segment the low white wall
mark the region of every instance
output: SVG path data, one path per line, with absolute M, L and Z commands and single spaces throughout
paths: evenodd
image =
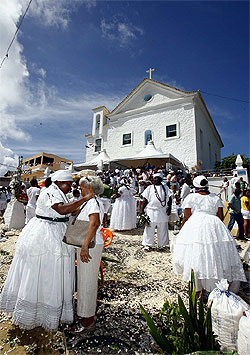
M 221 177 L 207 177 L 207 178 L 209 182 L 209 191 L 218 195 L 220 192 L 220 188 L 224 181 L 225 176 Z M 233 177 L 233 175 L 231 176 L 226 176 L 229 182 L 228 195 L 229 200 L 231 196 L 231 187 L 230 182 Z M 224 200 L 224 194 L 223 192 L 222 197 Z

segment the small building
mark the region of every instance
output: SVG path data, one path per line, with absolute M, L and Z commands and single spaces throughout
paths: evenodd
M 42 153 L 35 155 L 23 160 L 22 170 L 23 172 L 21 176 L 21 181 L 29 181 L 33 179 L 34 178 L 38 180 L 44 178 L 44 173 L 47 167 L 48 168 L 49 168 L 51 172 L 54 172 L 61 169 L 64 169 L 69 166 L 73 163 L 73 161 L 51 154 L 42 152 Z
M 159 153 L 159 164 L 163 165 L 168 162 L 168 166 L 189 169 L 199 164 L 201 170 L 213 169 L 216 161 L 220 161 L 223 144 L 211 116 L 199 91 L 186 92 L 151 79 L 146 78 L 134 89 L 111 112 L 104 106 L 93 109 L 93 121 L 91 134 L 86 134 L 86 163 L 80 165 L 84 167 L 104 164 L 101 155 L 105 157 L 106 163 L 112 166 L 112 163 L 129 167 L 135 165 L 137 160 L 143 153 L 149 142 L 153 142 L 155 148 Z

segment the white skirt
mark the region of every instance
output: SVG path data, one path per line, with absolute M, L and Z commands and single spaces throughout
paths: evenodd
M 137 217 L 136 210 L 136 200 L 131 196 L 132 197 L 129 196 L 125 197 L 121 197 L 117 198 L 113 206 L 110 223 L 110 227 L 111 229 L 122 230 L 130 230 L 134 228 L 136 228 Z
M 241 214 L 242 212 L 243 219 L 250 219 L 250 211 L 242 209 L 241 210 Z
M 235 281 L 246 281 L 245 275 L 240 258 L 239 254 L 236 248 L 236 244 L 230 232 L 221 220 L 216 216 L 203 213 L 194 213 L 183 226 L 177 238 L 173 254 L 173 266 L 175 273 L 183 275 L 183 281 L 190 281 L 191 270 L 193 268 L 197 285 L 196 289 L 201 288 L 200 285 L 208 291 L 210 291 L 215 287 L 215 283 L 224 278 L 230 282 Z
M 38 219 L 34 217 L 23 230 L 19 237 L 16 247 L 16 252 L 11 265 L 4 287 L 0 296 L 0 310 L 13 314 L 12 322 L 22 328 L 29 329 L 39 326 L 41 326 L 48 330 L 57 330 L 59 322 L 70 323 L 73 321 L 73 305 L 72 301 L 74 288 L 74 248 L 63 243 L 62 240 L 66 227 L 66 223 L 62 222 L 53 223 Z

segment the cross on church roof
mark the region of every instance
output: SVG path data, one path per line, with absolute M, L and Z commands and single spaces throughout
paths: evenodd
M 149 73 L 149 79 L 152 79 L 152 72 L 156 70 L 152 68 L 150 68 L 150 69 L 145 72 L 148 73 Z

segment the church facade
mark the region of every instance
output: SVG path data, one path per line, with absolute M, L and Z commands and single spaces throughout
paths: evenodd
M 200 169 L 205 170 L 213 169 L 215 162 L 221 160 L 221 150 L 223 143 L 199 91 L 187 92 L 169 86 L 151 79 L 144 79 L 127 97 L 110 112 L 104 105 L 93 109 L 93 118 L 92 133 L 86 135 L 86 162 L 97 161 L 98 155 L 104 152 L 106 156 L 111 162 L 128 158 L 134 157 L 145 149 L 149 141 L 153 141 L 156 149 L 164 155 L 170 154 L 186 168 L 190 169 L 200 163 Z

